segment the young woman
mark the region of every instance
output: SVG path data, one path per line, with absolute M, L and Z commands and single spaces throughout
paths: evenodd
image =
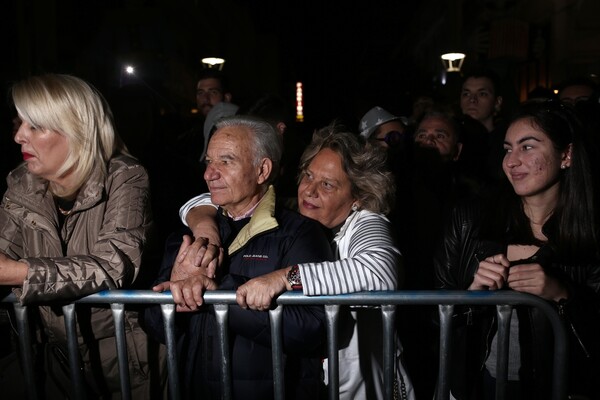
M 568 331 L 572 335 L 569 393 L 595 397 L 597 393 L 598 356 L 600 268 L 593 182 L 582 128 L 573 112 L 557 102 L 531 102 L 523 105 L 506 132 L 504 143 L 505 154 L 502 166 L 508 181 L 505 193 L 482 205 L 473 203 L 460 206 L 455 209 L 441 248 L 435 259 L 438 287 L 445 289 L 491 290 L 509 289 L 538 296 L 554 305 L 564 319 Z M 547 320 L 534 309 L 516 307 L 512 314 L 509 359 L 509 399 L 549 399 L 552 364 L 552 335 Z M 478 313 L 470 309 L 472 318 L 465 324 L 457 323 L 457 342 L 465 345 L 454 353 L 451 391 L 456 399 L 493 398 L 496 373 L 496 328 L 494 311 Z

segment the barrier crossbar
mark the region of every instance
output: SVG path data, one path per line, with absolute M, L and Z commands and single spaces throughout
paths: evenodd
M 396 307 L 406 305 L 437 305 L 440 324 L 440 344 L 436 399 L 447 400 L 450 396 L 448 373 L 449 369 L 452 333 L 452 317 L 455 305 L 495 305 L 498 318 L 498 346 L 496 399 L 504 399 L 508 368 L 508 342 L 512 309 L 516 304 L 539 308 L 549 320 L 554 332 L 552 398 L 558 400 L 566 399 L 567 355 L 567 345 L 566 332 L 557 311 L 546 301 L 536 296 L 512 291 L 391 291 L 363 292 L 331 296 L 305 296 L 299 292 L 284 293 L 276 300 L 277 306 L 269 311 L 272 339 L 274 398 L 284 400 L 282 321 L 282 308 L 288 305 L 324 305 L 326 314 L 328 369 L 328 399 L 339 399 L 338 320 L 341 306 L 377 306 L 381 309 L 383 325 L 382 340 L 384 352 L 383 369 L 386 399 L 393 399 L 395 328 Z M 123 400 L 131 397 L 124 323 L 124 310 L 126 304 L 160 305 L 164 321 L 167 355 L 167 363 L 170 399 L 181 399 L 174 332 L 175 307 L 170 292 L 158 293 L 148 290 L 111 290 L 90 295 L 63 306 L 67 336 L 70 367 L 74 398 L 85 399 L 84 379 L 77 345 L 75 307 L 87 304 L 110 304 L 115 324 L 115 334 Z M 223 356 L 221 379 L 224 399 L 231 399 L 231 381 L 227 323 L 229 306 L 237 306 L 234 291 L 213 291 L 205 293 L 205 302 L 214 306 L 218 329 L 218 336 Z M 16 318 L 21 360 L 29 400 L 38 399 L 27 308 L 35 305 L 21 306 L 12 294 L 2 300 L 3 303 L 13 303 Z

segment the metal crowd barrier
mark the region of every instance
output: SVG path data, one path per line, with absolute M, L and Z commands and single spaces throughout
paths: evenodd
M 327 321 L 327 347 L 329 367 L 328 399 L 339 399 L 338 324 L 340 305 L 357 305 L 380 306 L 383 320 L 384 377 L 386 398 L 393 399 L 394 362 L 393 358 L 396 306 L 409 305 L 438 305 L 440 321 L 440 351 L 436 400 L 448 400 L 450 395 L 448 372 L 450 367 L 449 362 L 450 346 L 452 335 L 452 316 L 455 305 L 496 305 L 498 320 L 498 347 L 496 399 L 505 399 L 504 389 L 507 377 L 509 326 L 512 307 L 516 305 L 524 305 L 538 308 L 548 317 L 554 332 L 553 367 L 552 391 L 554 400 L 566 399 L 567 353 L 566 332 L 556 311 L 544 300 L 536 296 L 510 291 L 383 291 L 379 292 L 364 292 L 333 296 L 304 296 L 298 292 L 287 292 L 277 299 L 278 307 L 269 311 L 271 321 L 274 387 L 275 399 L 284 399 L 283 359 L 281 330 L 282 322 L 282 307 L 289 305 L 325 305 Z M 171 400 L 180 399 L 174 328 L 175 307 L 170 293 L 157 293 L 150 291 L 113 290 L 101 292 L 78 300 L 63 307 L 67 335 L 70 367 L 74 398 L 81 399 L 86 398 L 83 373 L 80 367 L 76 333 L 75 307 L 84 304 L 110 304 L 115 322 L 117 349 L 123 399 L 131 399 L 124 325 L 124 309 L 126 304 L 160 304 L 164 319 L 166 337 L 169 392 Z M 223 353 L 222 374 L 223 399 L 231 399 L 230 359 L 229 355 L 227 322 L 229 306 L 235 305 L 235 291 L 213 291 L 205 294 L 205 303 L 214 305 L 218 324 L 220 345 Z M 26 306 L 21 306 L 12 294 L 1 301 L 14 303 L 28 399 L 38 399 Z

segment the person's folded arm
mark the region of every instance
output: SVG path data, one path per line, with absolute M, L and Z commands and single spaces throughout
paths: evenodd
M 386 290 L 396 290 L 399 283 L 401 256 L 392 239 L 389 223 L 379 215 L 371 214 L 363 218 L 357 224 L 353 233 L 350 233 L 348 256 L 336 261 L 314 263 L 303 263 L 298 265 L 301 276 L 303 293 L 307 295 L 333 295 L 363 291 Z
M 195 239 L 194 243 L 178 255 L 178 261 L 182 262 L 186 257 L 196 266 L 209 269 L 213 275 L 217 267 L 221 264 L 223 257 L 223 250 L 221 247 L 221 240 L 217 223 L 215 219 L 218 207 L 212 204 L 211 200 L 210 193 L 205 193 L 186 202 L 181 208 L 179 214 L 183 223 L 190 228 Z

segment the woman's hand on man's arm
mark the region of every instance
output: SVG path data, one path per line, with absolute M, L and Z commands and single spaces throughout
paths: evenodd
M 224 254 L 221 244 L 221 240 L 217 224 L 215 219 L 216 215 L 216 209 L 211 206 L 198 206 L 189 210 L 186 217 L 186 221 L 191 229 L 195 239 L 192 243 L 180 249 L 176 261 L 182 263 L 186 261 L 197 267 L 202 268 L 207 270 L 207 276 L 214 277 L 216 269 L 222 263 Z

